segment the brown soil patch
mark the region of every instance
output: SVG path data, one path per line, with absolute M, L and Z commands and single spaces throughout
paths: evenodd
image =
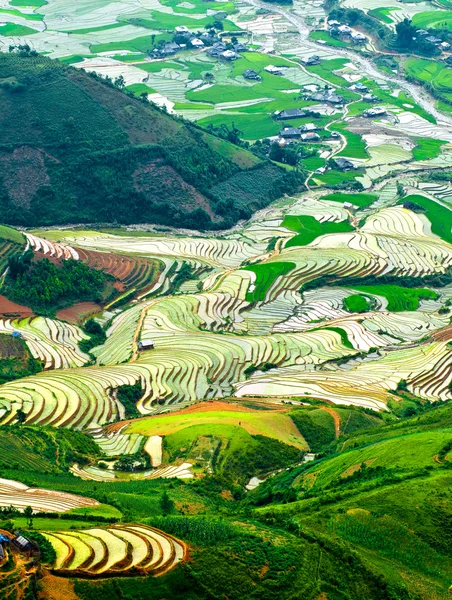
M 323 410 L 327 412 L 332 416 L 334 420 L 335 430 L 335 435 L 336 439 L 340 437 L 340 432 L 341 420 L 339 415 L 334 409 L 327 407 L 321 407 L 321 410 Z
M 366 464 L 366 466 L 370 466 L 375 460 L 375 458 L 371 459 L 367 459 L 364 463 L 358 463 L 354 465 L 351 466 L 342 473 L 341 473 L 340 477 L 343 478 L 349 477 L 359 470 L 363 464 Z
M 220 495 L 221 495 L 222 498 L 226 500 L 231 501 L 233 500 L 232 494 L 230 490 L 223 490 Z
M 44 576 L 39 582 L 41 589 L 38 594 L 38 600 L 79 600 L 79 598 L 74 591 L 74 583 L 69 579 L 55 576 L 46 571 Z
M 66 321 L 72 324 L 76 324 L 82 322 L 87 316 L 95 314 L 102 310 L 101 306 L 93 302 L 79 302 L 68 308 L 61 310 L 56 313 L 56 316 L 58 319 Z
M 20 315 L 21 317 L 32 316 L 34 315 L 33 311 L 28 307 L 18 304 L 9 300 L 4 296 L 0 294 L 0 315 L 6 316 L 11 315 Z
M 44 160 L 44 155 L 40 150 L 24 146 L 25 147 L 16 148 L 12 153 L 0 152 L 0 173 L 3 177 L 4 183 L 12 199 L 21 206 L 29 207 L 30 200 L 40 187 L 48 184 L 49 180 Z

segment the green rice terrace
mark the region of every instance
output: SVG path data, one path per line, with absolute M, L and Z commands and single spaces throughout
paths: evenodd
M 1 0 L 0 11 L 0 599 L 17 600 L 448 600 L 452 589 L 452 7 L 451 1 L 301 0 L 152 0 Z

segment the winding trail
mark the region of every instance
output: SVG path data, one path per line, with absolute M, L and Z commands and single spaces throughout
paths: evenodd
M 369 59 L 350 50 L 338 47 L 334 47 L 334 52 L 337 56 L 341 56 L 348 59 L 361 67 L 363 71 L 371 78 L 389 81 L 396 84 L 401 88 L 409 92 L 415 102 L 430 114 L 436 118 L 438 125 L 447 126 L 448 130 L 452 133 L 452 117 L 451 117 L 440 112 L 434 107 L 435 99 L 422 88 L 396 75 L 389 75 L 378 70 Z M 270 13 L 278 14 L 282 16 L 289 22 L 297 28 L 300 37 L 303 42 L 303 46 L 310 48 L 314 51 L 319 50 L 319 45 L 308 39 L 310 29 L 302 18 L 278 6 L 258 0 L 246 0 L 247 3 L 259 8 L 264 8 Z

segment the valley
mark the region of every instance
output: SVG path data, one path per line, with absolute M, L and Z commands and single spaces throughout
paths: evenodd
M 0 597 L 10 600 L 178 599 L 447 600 L 451 591 L 452 341 L 452 89 L 449 2 L 376 2 L 369 0 L 263 2 L 259 1 L 101 0 L 0 0 L 0 567 Z

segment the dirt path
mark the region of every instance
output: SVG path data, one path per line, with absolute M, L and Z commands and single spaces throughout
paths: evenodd
M 333 409 L 328 407 L 321 407 L 321 410 L 323 410 L 327 412 L 333 417 L 334 421 L 335 431 L 335 435 L 336 439 L 338 439 L 340 435 L 341 431 L 341 419 L 337 412 Z

